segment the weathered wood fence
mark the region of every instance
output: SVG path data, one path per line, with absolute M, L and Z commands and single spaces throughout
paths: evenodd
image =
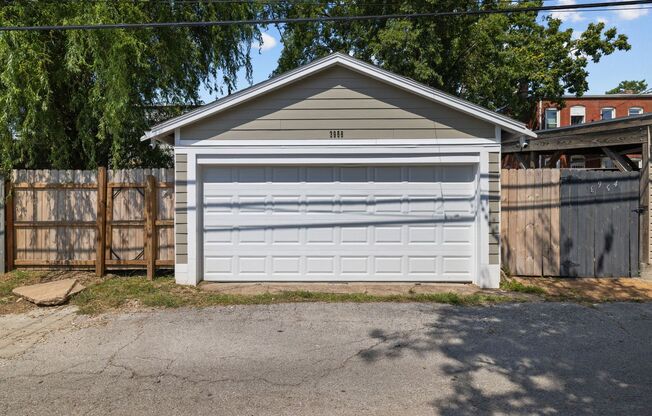
M 638 276 L 639 229 L 639 177 L 638 172 L 623 172 L 589 171 L 569 169 L 512 169 L 501 171 L 501 227 L 502 263 L 512 274 L 527 276 L 554 276 L 585 277 Z
M 560 219 L 559 213 L 560 203 L 560 169 L 511 169 L 501 171 L 501 243 L 502 263 L 512 274 L 527 276 L 558 276 L 560 272 L 560 246 L 559 241 Z
M 108 170 L 101 168 L 97 171 L 15 170 L 6 185 L 6 260 L 9 271 L 15 267 L 36 268 L 94 268 L 98 275 L 103 275 L 106 269 L 147 269 L 148 277 L 153 277 L 156 268 L 171 268 L 174 264 L 174 185 L 172 169 L 150 169 Z

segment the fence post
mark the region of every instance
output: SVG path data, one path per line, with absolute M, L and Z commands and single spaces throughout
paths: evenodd
M 5 253 L 6 255 L 5 242 L 6 235 L 5 230 L 5 220 L 4 222 L 5 214 L 5 190 L 4 186 L 0 186 L 0 217 L 4 220 L 0 222 L 0 273 L 5 273 Z M 5 179 L 0 177 L 3 181 Z
M 157 246 L 156 242 L 157 238 L 156 226 L 157 210 L 157 193 L 156 181 L 153 175 L 149 175 L 146 177 L 145 200 L 146 234 L 146 243 L 147 275 L 147 280 L 153 280 L 156 268 Z
M 14 212 L 13 193 L 11 187 L 11 178 L 5 182 L 6 196 L 5 212 L 6 216 L 6 270 L 10 271 L 14 269 L 14 261 L 15 257 L 14 248 Z
M 105 167 L 99 167 L 97 174 L 97 202 L 96 219 L 97 223 L 96 242 L 96 275 L 100 277 L 104 276 L 106 269 L 106 213 L 107 179 L 107 172 Z

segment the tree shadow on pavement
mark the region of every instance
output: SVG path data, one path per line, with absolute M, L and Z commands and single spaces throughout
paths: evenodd
M 409 354 L 424 358 L 440 353 L 446 358 L 437 361 L 436 368 L 450 380 L 453 394 L 443 398 L 439 397 L 431 402 L 436 414 L 450 415 L 505 414 L 625 414 L 629 415 L 648 414 L 652 408 L 652 311 L 652 304 L 631 304 L 637 312 L 625 317 L 617 315 L 619 304 L 600 305 L 596 308 L 564 303 L 553 309 L 547 303 L 523 305 L 505 305 L 481 308 L 446 307 L 437 309 L 431 322 L 418 330 L 391 334 L 379 329 L 372 330 L 369 335 L 380 342 L 374 347 L 360 351 L 359 356 L 368 363 L 397 359 Z

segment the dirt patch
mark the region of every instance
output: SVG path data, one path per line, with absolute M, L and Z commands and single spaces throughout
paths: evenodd
M 598 302 L 619 301 L 652 301 L 652 281 L 637 278 L 544 278 L 517 277 L 513 279 L 525 285 L 540 287 L 544 290 L 547 297 L 554 299 Z
M 300 291 L 336 294 L 364 294 L 377 296 L 446 293 L 455 293 L 461 295 L 470 295 L 484 293 L 488 294 L 495 292 L 483 290 L 474 284 L 414 283 L 376 283 L 372 282 L 366 283 L 359 282 L 345 283 L 227 283 L 203 282 L 198 287 L 207 292 L 237 295 L 279 294 L 285 292 L 296 292 Z

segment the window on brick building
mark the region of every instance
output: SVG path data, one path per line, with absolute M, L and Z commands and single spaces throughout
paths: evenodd
M 559 127 L 559 110 L 555 108 L 548 108 L 545 111 L 544 129 L 549 129 Z
M 611 107 L 604 107 L 606 108 L 602 108 L 600 112 L 601 116 L 601 120 L 610 120 L 614 118 L 615 118 L 615 108 Z
M 570 124 L 573 125 L 581 124 L 585 123 L 585 119 L 586 113 L 585 107 L 583 106 L 577 105 L 579 106 L 572 106 L 570 109 Z
M 639 107 L 630 107 L 628 111 L 628 115 L 631 116 L 643 114 L 643 108 Z

